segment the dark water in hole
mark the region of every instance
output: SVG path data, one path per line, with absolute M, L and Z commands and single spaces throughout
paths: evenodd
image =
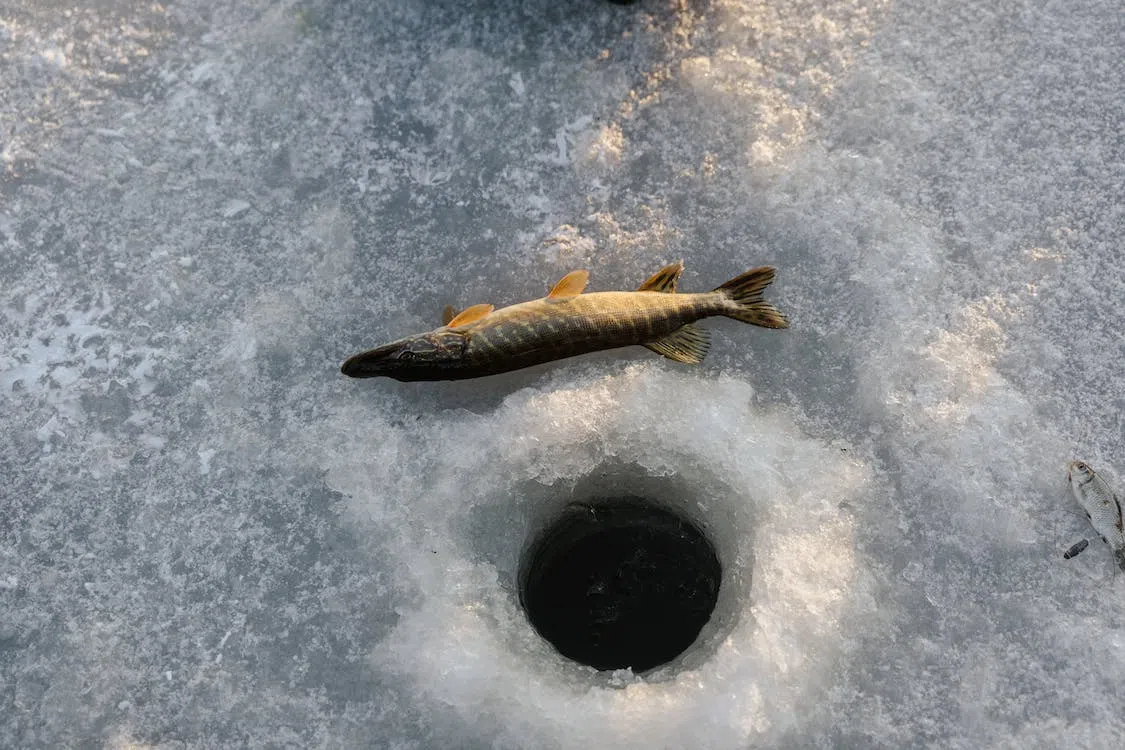
M 640 498 L 626 497 L 569 506 L 562 516 L 541 532 L 526 554 L 521 572 L 521 600 L 533 626 L 566 657 L 601 670 L 629 668 L 639 673 L 666 663 L 688 649 L 710 617 L 717 600 L 722 570 L 712 545 L 694 524 Z

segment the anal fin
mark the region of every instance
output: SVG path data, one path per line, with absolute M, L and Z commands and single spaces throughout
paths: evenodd
M 646 348 L 672 360 L 689 364 L 698 364 L 702 362 L 710 348 L 710 335 L 708 331 L 691 324 L 686 324 L 674 332 L 660 339 L 644 344 Z

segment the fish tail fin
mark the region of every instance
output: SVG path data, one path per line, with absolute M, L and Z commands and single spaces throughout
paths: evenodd
M 789 324 L 784 314 L 770 303 L 764 301 L 762 295 L 765 288 L 774 280 L 776 269 L 770 266 L 764 266 L 747 271 L 719 286 L 713 291 L 724 294 L 734 305 L 723 315 L 743 322 L 767 328 L 787 328 Z

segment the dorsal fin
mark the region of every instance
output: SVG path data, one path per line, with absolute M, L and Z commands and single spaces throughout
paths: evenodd
M 442 324 L 446 326 L 456 317 L 457 313 L 456 309 L 451 305 L 446 305 L 442 314 Z
M 656 292 L 675 293 L 678 280 L 684 269 L 683 260 L 667 265 L 652 276 L 639 287 L 637 291 L 649 291 Z
M 493 311 L 494 305 L 483 303 L 468 307 L 450 320 L 445 326 L 452 328 L 462 326 L 476 321 L 484 317 Z
M 560 280 L 551 290 L 547 296 L 550 298 L 562 298 L 576 296 L 581 294 L 588 282 L 589 272 L 585 270 L 577 270 L 569 273 Z

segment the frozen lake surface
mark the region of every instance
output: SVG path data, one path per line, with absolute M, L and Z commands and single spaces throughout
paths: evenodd
M 1067 491 L 1065 464 L 1080 456 L 1124 491 L 1125 14 L 1116 0 L 809 0 L 486 2 L 103 0 L 82 4 L 8 0 L 0 12 L 0 747 L 588 748 L 1121 747 L 1125 737 L 1125 579 Z M 725 570 L 717 610 L 692 649 L 654 673 L 598 673 L 562 658 L 527 623 L 516 592 L 520 556 L 544 518 L 584 496 L 636 492 L 679 507 L 711 535 Z M 790 330 L 768 331 L 715 319 L 709 359 L 691 368 L 634 347 L 478 381 L 415 384 L 341 377 L 345 356 L 438 325 L 441 307 L 533 299 L 571 269 L 589 268 L 592 290 L 629 289 L 677 258 L 687 261 L 681 290 L 704 291 L 757 264 L 780 268 L 767 296 L 791 317 Z M 1085 536 L 1091 547 L 1070 561 L 1061 553 Z

